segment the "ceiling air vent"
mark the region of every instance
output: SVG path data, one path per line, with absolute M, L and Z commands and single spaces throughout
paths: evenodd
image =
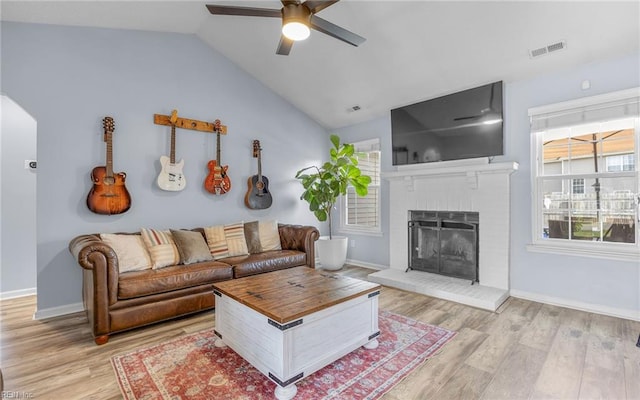
M 562 41 L 555 43 L 531 50 L 529 52 L 531 58 L 535 58 L 543 55 L 561 50 L 566 49 L 566 41 Z

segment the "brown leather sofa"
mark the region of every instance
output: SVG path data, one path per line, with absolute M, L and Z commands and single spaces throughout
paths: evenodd
M 69 250 L 83 269 L 83 301 L 92 329 L 96 344 L 105 344 L 111 334 L 197 312 L 214 308 L 215 302 L 212 285 L 218 282 L 250 275 L 304 265 L 315 268 L 314 244 L 320 235 L 316 227 L 284 224 L 278 224 L 282 250 L 275 250 L 186 265 L 169 266 L 164 268 L 119 273 L 117 257 L 113 249 L 101 240 L 99 234 L 83 235 L 74 238 L 69 245 Z M 204 234 L 202 227 L 193 230 Z

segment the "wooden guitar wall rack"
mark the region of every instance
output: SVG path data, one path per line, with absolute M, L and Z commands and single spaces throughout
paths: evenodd
M 227 125 L 220 125 L 218 119 L 214 123 L 190 119 L 178 117 L 174 127 L 210 133 L 219 133 L 225 135 L 227 134 Z M 172 126 L 174 125 L 171 121 L 169 115 L 154 114 L 154 123 L 159 125 Z

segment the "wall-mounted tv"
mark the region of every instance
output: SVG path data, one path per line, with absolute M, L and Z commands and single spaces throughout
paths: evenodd
M 413 104 L 391 110 L 392 133 L 393 165 L 403 165 L 487 157 L 503 155 L 504 142 L 503 127 L 503 82 L 499 81 L 494 83 Z

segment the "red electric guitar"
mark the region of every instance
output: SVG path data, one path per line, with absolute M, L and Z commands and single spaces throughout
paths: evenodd
M 204 186 L 207 191 L 213 194 L 220 195 L 229 192 L 231 188 L 231 184 L 229 176 L 227 174 L 228 166 L 222 166 L 220 161 L 221 147 L 220 142 L 221 128 L 221 124 L 220 120 L 215 120 L 214 125 L 214 130 L 217 134 L 217 139 L 216 160 L 209 160 L 208 165 L 209 173 L 204 182 Z

